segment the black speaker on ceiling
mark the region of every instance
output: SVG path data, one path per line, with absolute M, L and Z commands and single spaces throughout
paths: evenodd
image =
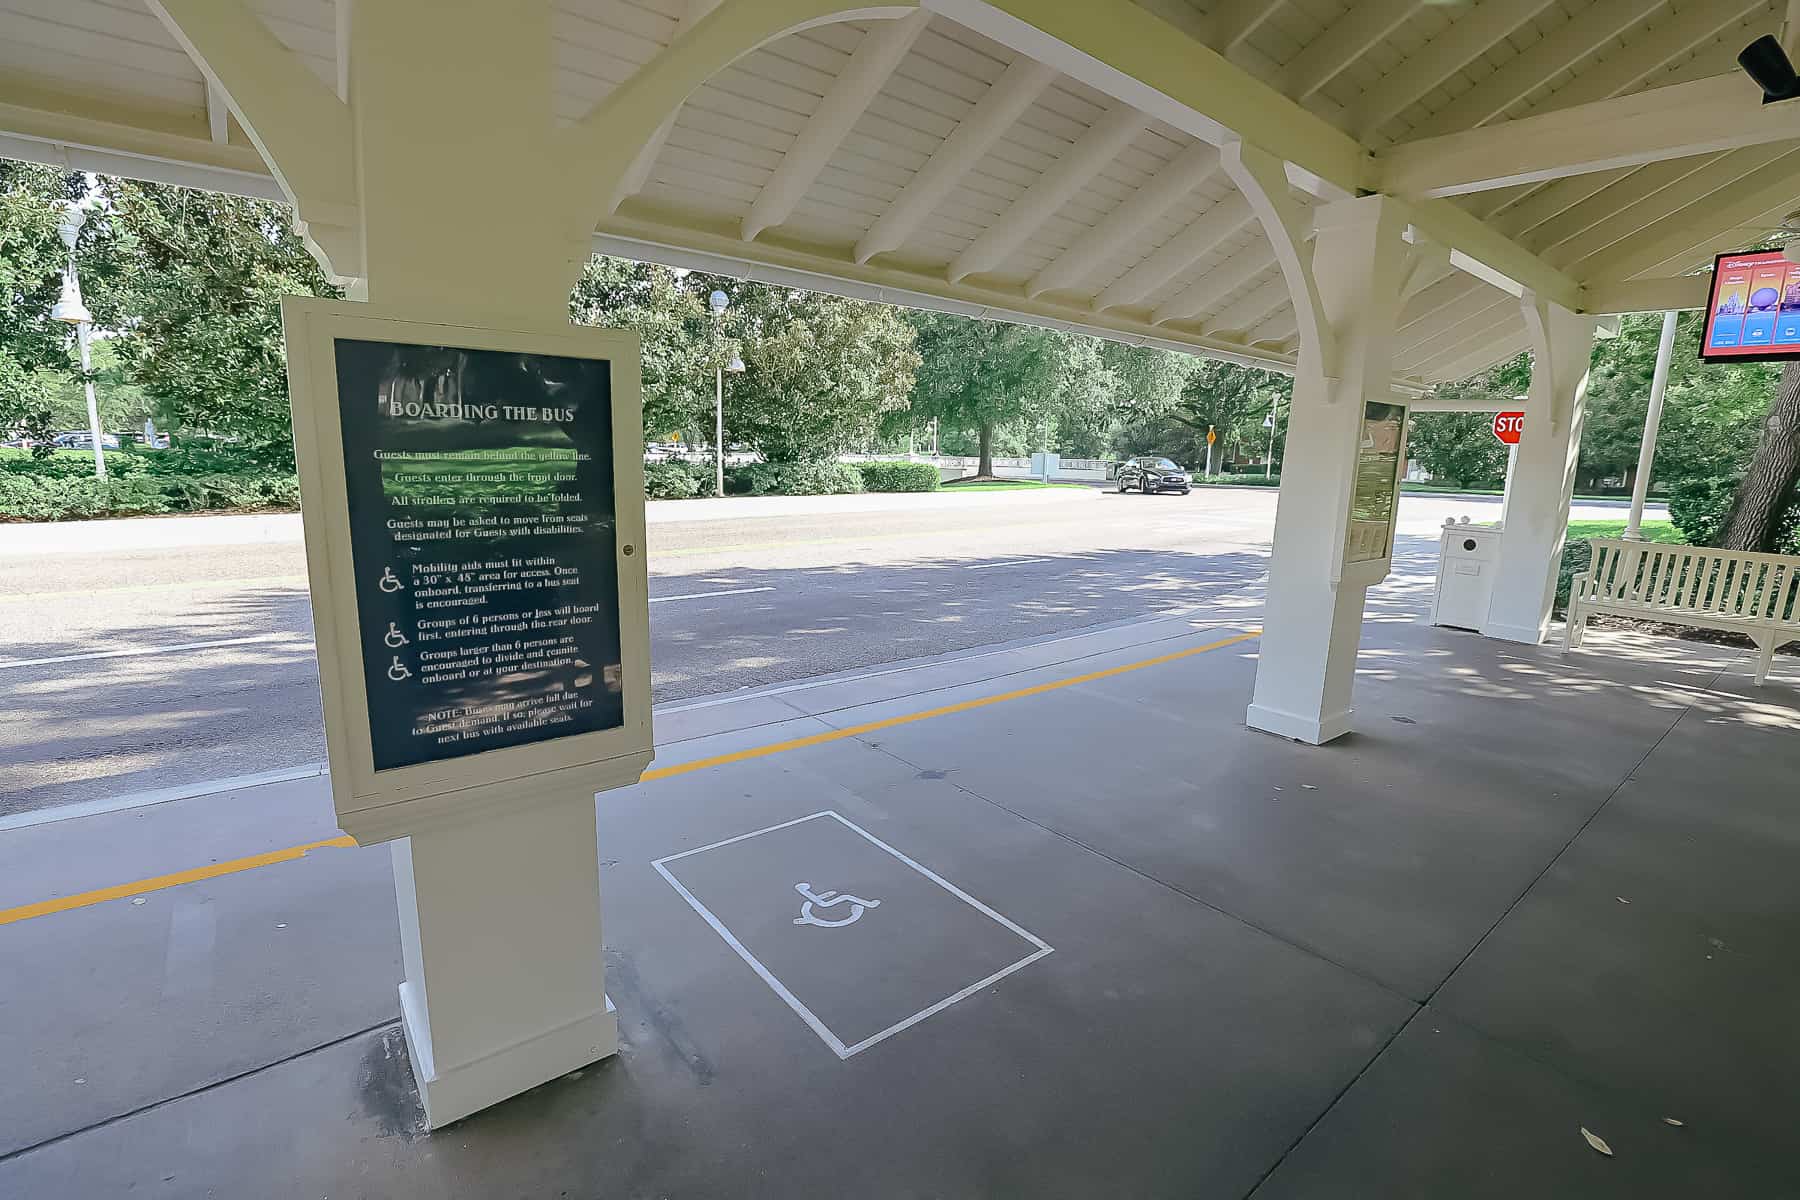
M 1787 53 L 1776 37 L 1765 34 L 1751 43 L 1739 54 L 1737 60 L 1740 66 L 1763 91 L 1765 104 L 1792 99 L 1800 96 L 1800 78 Z

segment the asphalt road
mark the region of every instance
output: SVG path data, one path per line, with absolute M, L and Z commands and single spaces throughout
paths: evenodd
M 654 699 L 661 704 L 1179 610 L 1254 585 L 1264 572 L 1276 495 L 1255 489 L 1204 490 L 1187 497 L 1121 496 L 1082 488 L 1040 492 L 678 502 L 652 505 L 649 541 Z M 0 815 L 323 762 L 325 751 L 298 517 L 207 517 L 0 528 L 0 684 L 9 700 L 0 730 Z M 1446 515 L 1497 518 L 1497 500 L 1408 496 L 1402 503 L 1402 535 L 1423 555 Z M 1622 518 L 1618 508 L 1578 506 L 1578 518 Z

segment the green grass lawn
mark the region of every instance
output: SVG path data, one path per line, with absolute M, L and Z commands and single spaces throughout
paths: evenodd
M 1468 495 L 1485 495 L 1500 496 L 1504 494 L 1504 489 L 1497 487 L 1458 487 L 1454 485 L 1403 481 L 1400 486 L 1402 492 L 1431 493 L 1446 493 Z M 1627 498 L 1619 494 L 1585 494 L 1577 493 L 1573 498 L 1577 500 L 1621 500 Z M 1667 498 L 1659 495 L 1650 497 L 1652 501 L 1660 502 Z M 1618 527 L 1623 528 L 1622 521 Z
M 1591 538 L 1618 538 L 1624 533 L 1625 521 L 1571 521 L 1565 538 L 1570 541 Z M 1680 544 L 1686 541 L 1681 532 L 1669 520 L 1644 520 L 1640 527 L 1643 538 L 1648 541 Z
M 1083 488 L 1088 485 L 1077 483 L 1045 483 L 1039 480 L 1019 479 L 1002 479 L 1000 480 L 952 481 L 942 484 L 940 490 L 979 490 L 990 491 L 1053 488 Z

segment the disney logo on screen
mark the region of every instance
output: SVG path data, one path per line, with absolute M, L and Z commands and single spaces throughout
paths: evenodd
M 490 421 L 494 420 L 562 422 L 572 421 L 576 415 L 573 408 L 550 406 L 536 406 L 448 401 L 434 402 L 396 399 L 385 395 L 377 398 L 377 410 L 383 415 L 393 418 L 432 420 Z

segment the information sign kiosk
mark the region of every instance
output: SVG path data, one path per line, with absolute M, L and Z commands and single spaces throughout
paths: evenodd
M 639 387 L 639 344 L 634 334 L 578 328 L 473 328 L 361 303 L 291 298 L 282 305 L 334 807 L 341 827 L 363 843 L 394 839 L 406 979 L 400 997 L 416 1072 L 433 1126 L 613 1051 L 617 1033 L 602 993 L 593 794 L 637 781 L 652 756 Z

